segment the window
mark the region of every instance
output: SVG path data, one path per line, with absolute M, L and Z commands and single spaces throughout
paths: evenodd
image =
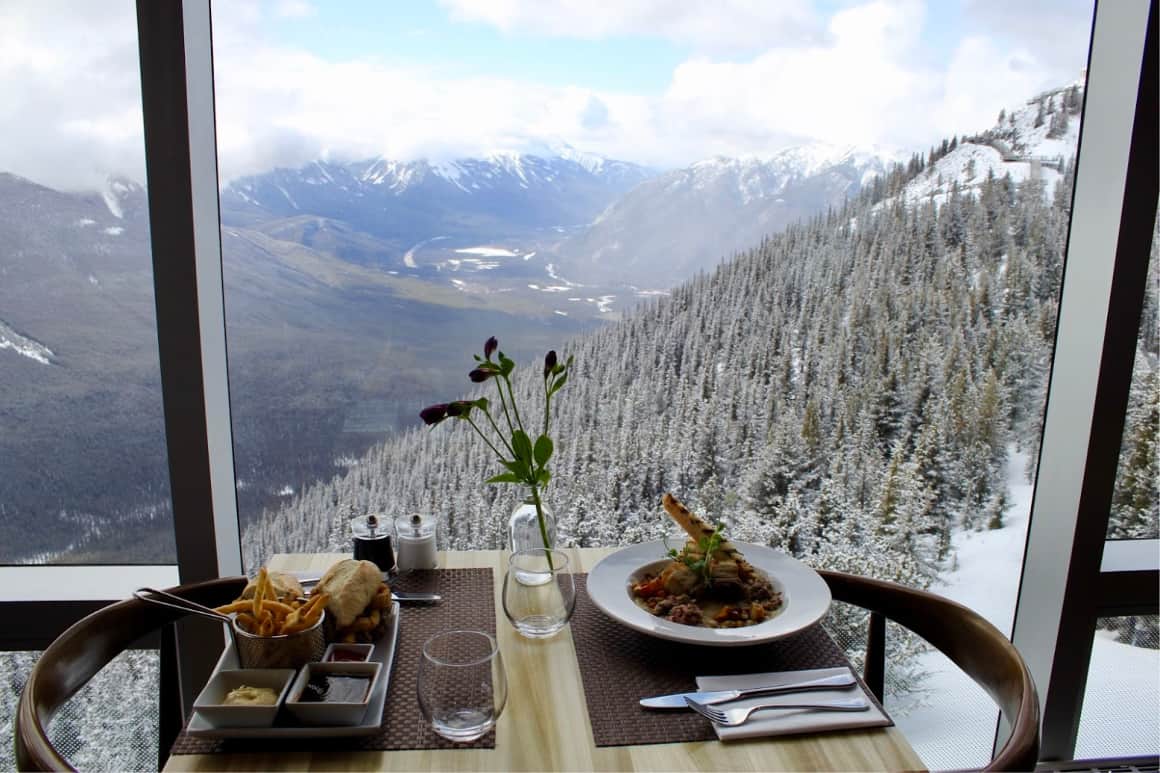
M 1156 615 L 1099 619 L 1096 629 L 1097 644 L 1093 646 L 1074 756 L 1078 759 L 1154 755 L 1160 752 L 1160 738 L 1156 717 L 1160 715 L 1160 699 L 1156 676 L 1160 671 L 1160 645 L 1157 640 Z
M 949 262 L 943 285 L 963 291 L 958 308 L 995 340 L 964 340 L 946 350 L 918 348 L 930 359 L 908 357 L 913 336 L 923 337 L 926 327 L 894 324 L 874 326 L 874 315 L 889 288 L 869 261 L 846 274 L 865 284 L 837 286 L 852 303 L 830 308 L 831 317 L 808 314 L 834 285 L 818 286 L 768 259 L 773 255 L 790 255 L 795 242 L 804 250 L 814 233 L 809 223 L 767 243 L 729 267 L 695 278 L 659 303 L 609 291 L 617 278 L 608 276 L 627 261 L 621 254 L 600 267 L 599 278 L 580 282 L 558 271 L 559 264 L 536 263 L 536 281 L 526 274 L 541 249 L 569 236 L 584 250 L 586 234 L 554 232 L 584 221 L 573 219 L 545 226 L 537 241 L 498 225 L 479 240 L 460 233 L 450 245 L 403 238 L 385 246 L 383 235 L 370 232 L 387 220 L 381 211 L 371 211 L 363 222 L 351 224 L 335 216 L 344 209 L 317 192 L 342 171 L 338 159 L 316 156 L 324 163 L 290 166 L 260 181 L 254 168 L 249 183 L 236 184 L 232 165 L 241 158 L 230 144 L 246 140 L 246 133 L 230 134 L 242 101 L 230 95 L 247 70 L 231 67 L 230 54 L 217 51 L 220 154 L 223 178 L 221 239 L 225 293 L 224 308 L 201 307 L 203 326 L 196 334 L 216 348 L 224 337 L 222 321 L 230 328 L 230 380 L 235 446 L 222 449 L 220 438 L 229 434 L 227 402 L 218 394 L 193 403 L 191 414 L 205 410 L 208 426 L 202 430 L 214 460 L 238 458 L 238 478 L 228 486 L 229 507 L 218 470 L 205 473 L 200 482 L 213 492 L 218 559 L 233 549 L 228 528 L 222 528 L 223 513 L 231 510 L 235 490 L 243 512 L 244 548 L 252 565 L 276 548 L 308 549 L 345 544 L 344 522 L 353 515 L 388 505 L 455 515 L 444 519 L 447 544 L 466 547 L 502 544 L 501 521 L 511 502 L 479 483 L 490 471 L 478 451 L 463 459 L 451 459 L 443 452 L 466 442 L 449 427 L 422 434 L 421 439 L 377 445 L 399 417 L 411 417 L 423 403 L 457 396 L 467 364 L 458 365 L 464 347 L 446 339 L 448 331 L 475 337 L 466 352 L 480 345 L 487 334 L 496 333 L 522 364 L 563 339 L 576 348 L 588 386 L 570 385 L 569 401 L 584 403 L 595 388 L 610 389 L 609 399 L 598 401 L 600 414 L 579 412 L 560 423 L 559 432 L 576 443 L 558 462 L 585 472 L 582 485 L 559 480 L 552 494 L 560 502 L 572 502 L 579 511 L 610 517 L 579 518 L 563 513 L 560 522 L 567 537 L 586 544 L 629 542 L 666 528 L 656 523 L 655 505 L 642 504 L 664 487 L 690 491 L 693 504 L 713 516 L 732 516 L 731 528 L 744 538 L 774 541 L 814 560 L 839 562 L 844 554 L 861 560 L 842 568 L 869 572 L 887 551 L 904 559 L 891 565 L 901 571 L 900 579 L 926 585 L 947 567 L 939 564 L 964 548 L 954 537 L 970 542 L 981 554 L 990 533 L 1022 527 L 1005 497 L 1010 472 L 1020 473 L 1020 453 L 1033 460 L 1035 447 L 1011 447 L 1015 426 L 1028 438 L 1037 435 L 1027 427 L 1039 421 L 1043 398 L 1025 384 L 1005 381 L 992 357 L 1028 357 L 1022 369 L 1007 363 L 1006 375 L 1033 380 L 1044 376 L 1041 344 L 1055 338 L 1050 301 L 1060 282 L 1050 271 L 1032 272 L 1018 260 L 1020 240 L 1042 228 L 1052 233 L 1059 258 L 1067 238 L 1066 222 L 1060 224 L 1057 196 L 1043 197 L 1043 220 L 1015 217 L 1018 204 L 1039 200 L 1031 193 L 1038 183 L 1066 199 L 1067 165 L 1050 156 L 1020 158 L 1015 147 L 1004 160 L 1003 136 L 986 136 L 987 125 L 955 131 L 946 146 L 922 147 L 894 173 L 859 179 L 869 211 L 835 207 L 817 222 L 856 212 L 860 217 L 839 224 L 812 255 L 837 267 L 862 244 L 883 268 L 887 261 L 916 256 L 905 248 L 920 242 L 960 246 L 961 266 Z M 280 62 L 283 83 L 307 82 L 319 72 L 337 77 L 323 80 L 324 88 L 335 91 L 334 102 L 289 101 L 292 120 L 272 121 L 258 143 L 272 152 L 266 162 L 288 150 L 290 158 L 297 152 L 293 130 L 322 115 L 348 134 L 332 108 L 350 93 L 341 91 L 367 62 L 328 70 L 335 56 L 325 51 L 299 56 L 255 46 L 255 54 Z M 1016 186 L 986 174 L 981 159 L 964 159 L 954 178 L 975 182 L 976 199 L 933 175 L 934 201 L 922 196 L 912 209 L 896 215 L 888 208 L 904 187 L 961 149 L 985 146 L 1000 155 L 1000 162 L 1026 165 L 1026 181 Z M 926 507 L 899 507 L 897 503 L 925 503 L 935 485 L 916 450 L 938 448 L 947 438 L 962 445 L 954 471 L 973 473 L 953 480 L 957 533 L 951 534 L 923 527 L 932 514 Z M 172 190 L 192 196 L 200 213 L 217 188 L 216 181 L 206 186 L 206 119 L 214 117 L 203 70 L 188 75 L 190 118 L 195 155 L 194 180 L 173 182 Z M 1106 49 L 1093 48 L 1091 73 L 1084 98 L 1119 109 L 1130 97 L 1095 77 L 1101 65 L 1134 74 L 1138 67 L 1140 40 L 1119 29 L 1126 61 L 1108 65 Z M 1080 115 L 1070 112 L 1068 90 L 1047 89 L 1031 95 L 1029 123 L 1046 134 L 1073 131 Z M 910 425 L 905 408 L 933 402 L 921 387 L 915 396 L 889 377 L 894 370 L 910 368 L 927 377 L 937 372 L 940 400 Z M 831 339 L 844 322 L 882 334 L 849 346 L 830 360 L 816 356 L 821 338 Z M 756 340 L 747 327 L 752 315 L 732 320 L 722 314 L 706 314 L 708 293 L 721 291 L 717 304 L 752 309 L 778 335 Z M 809 399 L 812 385 L 849 378 L 852 373 L 861 379 L 855 405 Z M 436 304 L 448 308 L 447 316 L 422 317 L 423 324 L 402 332 L 382 325 L 391 303 L 414 312 Z M 208 62 L 209 18 L 198 21 L 198 10 L 209 12 L 204 3 L 186 2 L 186 42 L 202 47 L 200 62 Z M 1020 300 L 1041 305 L 1040 314 L 1022 321 L 1035 347 L 1013 346 L 1003 335 L 1019 325 L 1004 315 Z M 615 104 L 584 101 L 578 114 L 591 131 L 616 116 Z M 796 292 L 754 297 L 745 294 L 768 270 L 777 273 Z M 840 429 L 852 453 L 831 455 L 842 469 L 823 468 L 815 454 L 820 440 L 832 444 Z M 514 315 L 508 293 L 489 298 L 483 290 L 507 290 L 491 277 L 501 276 L 528 284 Z M 363 166 L 367 185 L 391 186 L 401 170 Z M 1038 544 L 1051 553 L 1054 541 L 1032 522 L 1028 566 L 1036 566 Z M 728 405 L 729 411 L 695 410 L 666 424 L 667 408 L 672 405 Z M 859 519 L 848 516 L 854 503 L 860 516 L 874 515 L 878 528 L 850 535 L 842 530 Z M 626 311 L 625 298 L 646 303 L 627 325 L 610 326 L 603 323 Z M 453 165 L 427 169 L 451 185 L 465 179 L 467 168 Z M 207 389 L 225 381 L 224 352 L 219 361 L 205 363 Z M 1057 465 L 1046 449 L 1068 447 L 1068 442 L 1057 443 L 1050 412 L 1044 446 L 1044 465 Z M 821 536 L 845 539 L 857 550 L 827 554 Z M 1037 641 L 1022 642 L 1021 628 L 1037 622 L 1021 612 L 1014 636 L 1027 653 L 1036 649 Z M 184 577 L 193 529 L 182 538 L 180 511 L 178 551 Z M 732 400 L 723 398 L 758 371 L 769 375 Z M 214 45 L 229 43 L 229 23 L 215 18 Z M 658 345 L 643 333 L 649 325 L 662 325 L 668 334 Z M 204 304 L 213 295 L 199 274 L 194 300 Z M 613 454 L 607 477 L 599 477 L 596 459 L 604 453 Z M 764 490 L 775 505 L 767 513 L 751 506 Z M 1078 334 L 1061 326 L 1058 336 L 1063 352 Z M 467 222 L 477 224 L 497 215 L 486 210 L 472 212 Z M 267 29 L 280 34 L 297 21 L 281 18 Z M 180 449 L 189 438 L 169 431 L 170 449 Z M 162 300 L 169 301 L 175 284 L 158 279 Z M 1043 580 L 1033 568 L 1022 580 L 1025 590 Z M 697 126 L 682 123 L 687 114 L 663 115 L 684 131 Z M 1077 210 L 1100 209 L 1079 196 L 1082 177 L 1077 181 Z M 384 251 L 393 255 L 402 268 L 374 262 Z M 955 431 L 919 442 L 919 436 L 967 426 L 971 433 Z M 1010 626 L 1010 607 L 1005 607 L 996 620 L 1002 629 Z M 1102 249 L 1115 241 L 1115 233 L 1093 236 Z M 303 291 L 307 302 L 294 307 L 289 290 Z M 161 354 L 172 353 L 161 319 Z M 667 223 L 678 242 L 683 236 L 678 218 Z M 1004 116 L 988 126 L 1001 131 L 1011 115 L 1004 107 Z M 646 381 L 653 371 L 672 374 L 670 380 Z M 1036 673 L 1042 687 L 1054 673 L 1048 668 Z M 1078 22 L 1080 45 L 1086 45 L 1086 20 Z M 542 324 L 529 326 L 521 316 L 534 317 L 539 310 Z M 1064 462 L 1057 467 L 1082 478 L 1082 460 L 1077 472 Z M 1080 367 L 1092 367 L 1099 357 L 1083 356 Z M 1123 13 L 1138 22 L 1139 3 Z M 907 237 L 892 235 L 889 226 L 903 226 Z M 1063 513 L 1076 510 L 1072 499 L 1059 508 Z M 414 224 L 416 215 L 408 209 L 401 220 Z M 923 230 L 945 222 L 949 232 Z M 1118 221 L 1120 203 L 1112 197 L 1111 208 Z M 315 19 L 298 29 L 322 29 Z M 323 149 L 318 142 L 304 147 L 313 154 Z M 882 549 L 868 561 L 868 544 Z M 513 157 L 504 155 L 495 161 L 499 169 Z M 1071 15 L 1072 21 L 1091 12 L 1089 7 Z M 1064 616 L 1056 607 L 1045 605 L 1049 615 Z M 756 465 L 743 469 L 738 459 L 754 460 Z M 578 321 L 573 310 L 583 308 L 588 315 Z M 174 509 L 189 505 L 183 492 Z M 1002 226 L 973 230 L 981 223 L 992 226 L 1006 219 Z M 267 115 L 255 101 L 253 116 Z M 209 168 L 217 149 L 209 142 Z M 592 326 L 585 338 L 568 338 Z M 191 515 L 188 524 L 201 523 L 201 515 Z M 286 101 L 290 95 L 274 90 L 274 96 Z M 582 168 L 592 160 L 583 156 L 576 164 Z M 620 432 L 623 427 L 641 427 L 639 432 Z M 259 80 L 258 91 L 275 87 Z M 198 251 L 213 240 L 198 239 Z M 213 563 L 228 572 L 228 560 Z M 805 458 L 805 470 L 791 466 Z M 435 147 L 447 138 L 433 135 Z M 202 253 L 180 259 L 203 260 Z M 447 281 L 434 290 L 441 273 Z M 408 103 L 395 99 L 392 110 Z M 710 261 L 728 253 L 720 248 Z M 835 363 L 861 369 L 832 368 Z M 544 223 L 522 224 L 532 230 Z M 937 592 L 954 590 L 935 584 Z M 909 283 L 918 275 L 903 273 Z M 1008 594 L 1013 601 L 1016 579 Z M 359 25 L 343 28 L 353 34 Z
M 0 564 L 161 564 L 175 561 L 158 357 L 143 144 L 137 40 L 131 2 L 108 0 L 72 9 L 66 22 L 52 6 L 27 3 L 6 6 L 0 25 L 0 96 L 6 106 L 0 117 L 5 142 L 0 150 L 0 190 L 4 204 L 0 220 L 0 475 Z
M 1160 477 L 1157 467 L 1157 439 L 1160 435 L 1160 374 L 1160 313 L 1157 308 L 1160 290 L 1160 260 L 1156 259 L 1160 243 L 1154 228 L 1148 262 L 1147 281 L 1123 434 L 1107 535 L 1109 539 L 1157 539 L 1160 535 L 1160 497 L 1157 493 L 1157 481 Z
M 517 492 L 481 485 L 497 465 L 464 427 L 422 428 L 416 417 L 422 406 L 468 394 L 469 355 L 492 333 L 529 374 L 548 347 L 577 355 L 577 370 L 556 404 L 557 454 L 549 495 L 564 539 L 587 545 L 623 545 L 668 533 L 658 498 L 671 489 L 713 519 L 726 518 L 732 537 L 781 547 L 813 563 L 929 587 L 968 603 L 1010 632 L 1019 582 L 1063 274 L 1093 6 L 1082 2 L 1054 9 L 1050 18 L 930 8 L 922 21 L 863 6 L 797 20 L 818 36 L 791 43 L 785 17 L 718 21 L 762 30 L 728 51 L 660 25 L 638 30 L 609 10 L 613 33 L 557 25 L 551 11 L 500 21 L 469 11 L 300 8 L 303 18 L 218 4 L 213 9 L 226 318 L 243 550 L 251 568 L 276 551 L 347 548 L 347 521 L 366 512 L 434 512 L 451 548 L 499 548 Z M 785 86 L 776 74 L 808 65 L 822 74 L 809 89 Z M 981 738 L 993 736 L 994 709 L 982 699 L 973 714 Z M 907 689 L 934 690 L 940 668 L 917 670 Z M 574 63 L 617 60 L 618 77 Z M 905 125 L 872 119 L 885 112 L 914 117 Z M 560 195 L 583 182 L 586 201 Z M 873 150 L 872 142 L 896 145 L 899 156 Z

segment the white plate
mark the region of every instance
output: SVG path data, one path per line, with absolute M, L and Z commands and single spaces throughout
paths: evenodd
M 214 727 L 195 710 L 186 730 L 190 736 L 215 739 L 238 738 L 254 738 L 259 739 L 340 737 L 375 734 L 379 731 L 397 643 L 400 610 L 398 601 L 392 603 L 391 620 L 383 637 L 376 644 L 370 660 L 382 663 L 380 674 L 373 687 L 366 712 L 360 724 L 337 726 L 308 726 L 298 723 L 283 705 L 280 710 L 273 726 L 264 728 Z M 232 644 L 227 645 L 215 667 L 214 674 L 222 670 L 238 668 L 237 650 Z
M 639 572 L 652 564 L 657 571 L 667 562 L 665 541 L 659 540 L 626 547 L 600 560 L 589 573 L 587 581 L 588 594 L 597 607 L 612 618 L 637 631 L 664 639 L 713 646 L 745 646 L 771 641 L 796 633 L 819 621 L 827 612 L 831 599 L 829 588 L 817 572 L 786 554 L 765 546 L 735 542 L 737 548 L 751 564 L 766 574 L 776 590 L 782 593 L 784 605 L 773 618 L 755 625 L 736 628 L 710 628 L 679 624 L 654 616 L 636 604 L 631 596 L 630 585 Z

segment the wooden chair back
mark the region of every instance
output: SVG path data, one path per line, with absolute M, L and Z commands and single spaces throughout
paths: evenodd
M 144 637 L 160 630 L 185 615 L 180 611 L 148 603 L 134 598 L 104 607 L 78 621 L 49 645 L 35 665 L 22 692 L 17 710 L 14 731 L 17 767 L 21 770 L 74 770 L 69 763 L 53 745 L 46 731 L 53 717 L 66 702 L 120 652 L 130 648 Z M 177 587 L 169 591 L 210 607 L 227 603 L 240 595 L 245 585 L 245 577 L 219 579 Z M 181 709 L 179 702 L 176 706 L 162 706 L 162 712 Z M 159 754 L 159 764 L 169 744 L 162 738 L 163 749 Z M 174 690 L 172 700 L 181 701 Z
M 821 571 L 834 599 L 870 610 L 871 616 L 864 677 L 870 689 L 882 698 L 884 667 L 884 628 L 886 619 L 892 620 L 913 632 L 944 654 L 986 691 L 997 704 L 1012 732 L 984 770 L 1033 770 L 1036 764 L 1039 746 L 1039 701 L 1031 674 L 1022 657 L 1005 635 L 977 613 L 962 605 L 938 595 L 883 581 L 831 571 Z

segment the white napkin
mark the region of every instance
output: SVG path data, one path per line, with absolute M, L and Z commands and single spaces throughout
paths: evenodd
M 788 703 L 813 700 L 848 699 L 860 694 L 864 696 L 870 706 L 867 711 L 851 712 L 796 710 L 756 712 L 742 725 L 735 727 L 713 726 L 721 741 L 757 737 L 819 732 L 832 730 L 892 725 L 892 721 L 880 710 L 872 697 L 858 684 L 851 687 L 771 696 L 759 696 L 729 703 L 728 707 L 739 707 L 774 701 Z M 774 672 L 727 676 L 696 677 L 697 690 L 723 690 L 775 685 L 812 678 L 818 678 L 851 672 L 848 667 L 840 667 L 784 672 Z

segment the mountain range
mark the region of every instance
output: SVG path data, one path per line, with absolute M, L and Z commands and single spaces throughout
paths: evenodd
M 503 154 L 443 163 L 373 159 L 345 164 L 323 161 L 232 181 L 222 188 L 222 240 L 239 496 L 246 514 L 335 471 L 337 462 L 409 423 L 433 394 L 455 394 L 464 384 L 454 363 L 477 346 L 480 329 L 501 337 L 510 356 L 527 357 L 602 323 L 779 230 L 785 223 L 826 211 L 870 185 L 881 207 L 894 199 L 939 201 L 979 186 L 990 176 L 1040 177 L 1050 189 L 1061 174 L 1054 159 L 1074 155 L 1079 118 L 1042 120 L 1037 105 L 1076 99 L 1072 89 L 1040 95 L 982 133 L 930 150 L 921 168 L 899 176 L 883 154 L 817 146 L 795 149 L 764 159 L 712 159 L 666 173 L 558 147 L 538 155 Z M 0 560 L 58 553 L 84 544 L 93 556 L 115 558 L 94 547 L 92 534 L 110 534 L 107 524 L 130 516 L 152 522 L 168 510 L 145 190 L 129 180 L 111 179 L 102 191 L 64 192 L 0 172 L 0 389 L 7 395 L 0 419 L 0 538 Z M 165 539 L 141 540 L 153 560 Z

